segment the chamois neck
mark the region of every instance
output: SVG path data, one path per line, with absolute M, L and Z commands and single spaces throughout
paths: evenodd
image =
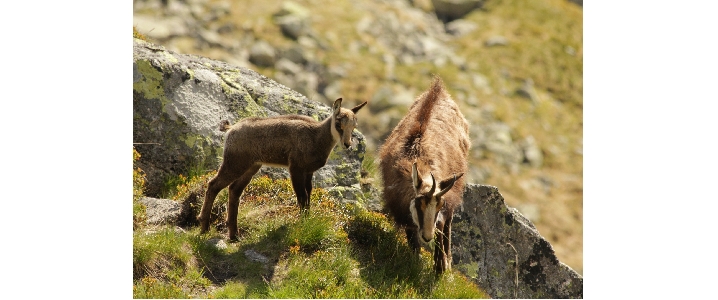
M 334 117 L 332 113 L 330 116 L 321 122 L 320 128 L 322 133 L 320 134 L 322 141 L 329 145 L 330 148 L 334 148 L 339 140 L 339 135 L 335 128 L 333 122 Z

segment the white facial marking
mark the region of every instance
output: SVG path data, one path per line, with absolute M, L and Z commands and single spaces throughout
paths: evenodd
M 418 228 L 419 225 L 419 221 L 417 213 L 415 206 L 415 200 L 411 200 L 410 205 L 410 210 L 411 216 L 413 221 Z

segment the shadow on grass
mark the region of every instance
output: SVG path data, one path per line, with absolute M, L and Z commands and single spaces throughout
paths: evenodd
M 238 282 L 245 285 L 244 298 L 253 298 L 268 294 L 269 283 L 273 278 L 275 268 L 282 253 L 281 248 L 286 242 L 289 230 L 287 225 L 283 225 L 270 231 L 256 242 L 239 246 L 237 250 L 229 253 L 219 250 L 214 246 L 206 244 L 199 256 L 205 267 L 204 276 L 216 285 L 221 286 L 231 282 Z M 239 242 L 229 242 L 234 244 Z
M 361 264 L 360 277 L 378 293 L 374 297 L 382 298 L 411 297 L 417 297 L 430 294 L 438 280 L 431 267 L 427 264 L 428 260 L 412 250 L 406 242 L 403 231 L 399 231 L 381 214 L 374 212 L 361 212 L 354 216 L 347 226 L 346 230 L 350 239 L 354 257 Z

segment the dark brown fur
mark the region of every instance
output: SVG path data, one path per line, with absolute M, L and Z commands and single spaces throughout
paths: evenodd
M 308 116 L 294 115 L 287 115 L 265 118 L 252 117 L 244 119 L 231 126 L 224 122 L 220 124 L 220 131 L 227 131 L 222 163 L 216 176 L 210 180 L 202 209 L 198 218 L 203 232 L 208 231 L 210 212 L 215 198 L 222 189 L 229 186 L 229 195 L 227 221 L 230 239 L 236 239 L 237 231 L 237 215 L 240 196 L 254 174 L 264 165 L 282 166 L 288 167 L 293 188 L 296 194 L 301 211 L 309 211 L 309 200 L 311 195 L 313 173 L 325 165 L 329 155 L 339 140 L 345 148 L 351 147 L 351 133 L 356 125 L 355 113 L 364 106 L 365 102 L 351 109 L 341 108 L 341 97 L 334 102 L 332 115 L 319 123 Z
M 467 170 L 467 156 L 470 145 L 468 130 L 468 123 L 449 94 L 445 90 L 440 77 L 435 77 L 430 88 L 416 99 L 406 116 L 401 120 L 386 140 L 380 151 L 380 169 L 382 173 L 384 186 L 383 197 L 385 206 L 397 224 L 405 228 L 408 240 L 413 249 L 418 250 L 421 236 L 432 229 L 426 226 L 425 222 L 419 221 L 422 228 L 416 225 L 412 218 L 410 206 L 413 199 L 418 214 L 422 214 L 426 205 L 437 192 L 447 188 L 447 192 L 437 200 L 438 212 L 441 216 L 436 224 L 434 258 L 436 272 L 440 273 L 451 267 L 451 225 L 454 209 L 461 204 L 464 186 L 464 174 Z M 414 188 L 412 178 L 412 166 L 416 162 L 418 173 L 418 186 Z M 436 184 L 436 190 L 432 189 L 432 184 Z

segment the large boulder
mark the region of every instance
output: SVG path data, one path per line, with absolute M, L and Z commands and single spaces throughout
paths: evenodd
M 453 265 L 475 281 L 478 285 L 486 290 L 492 298 L 583 298 L 583 277 L 558 260 L 550 243 L 540 235 L 534 225 L 514 208 L 509 208 L 496 187 L 483 185 L 467 184 L 465 189 L 463 206 L 455 214 L 452 225 L 452 251 Z
M 219 131 L 219 124 L 223 119 L 233 123 L 243 118 L 254 116 L 262 117 L 289 114 L 306 115 L 321 121 L 330 115 L 330 108 L 327 104 L 316 102 L 252 70 L 199 56 L 179 54 L 143 40 L 133 39 L 133 141 L 135 149 L 142 155 L 137 164 L 147 175 L 146 195 L 159 197 L 166 180 L 180 174 L 187 176 L 190 172 L 201 173 L 217 169 L 222 159 L 223 143 L 223 133 Z M 360 170 L 366 147 L 365 137 L 356 129 L 353 133 L 354 145 L 349 151 L 338 147 L 333 150 L 326 165 L 315 173 L 315 187 L 340 187 L 342 195 L 353 194 L 360 198 L 361 190 L 359 186 Z M 262 167 L 260 172 L 282 177 L 288 177 L 287 170 Z M 349 99 L 344 99 L 344 107 L 356 105 Z

